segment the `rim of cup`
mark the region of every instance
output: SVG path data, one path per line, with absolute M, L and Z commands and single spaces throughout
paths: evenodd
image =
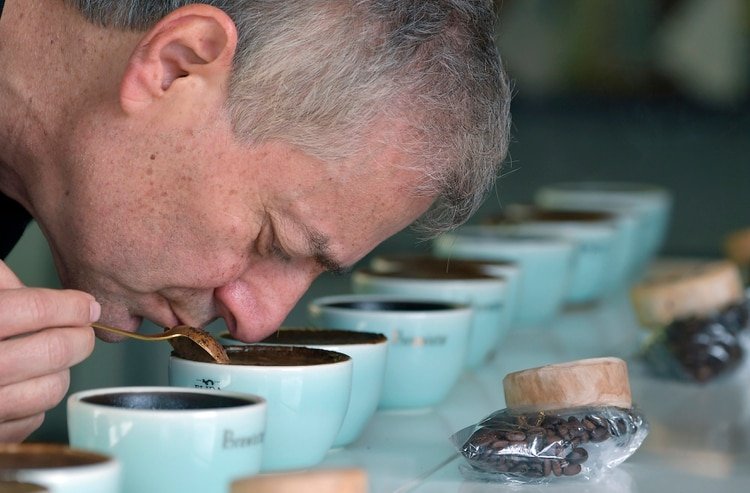
M 383 313 L 396 314 L 401 316 L 416 315 L 422 316 L 426 313 L 437 313 L 451 311 L 471 311 L 472 307 L 468 304 L 443 301 L 416 299 L 408 296 L 398 295 L 364 294 L 346 294 L 342 295 L 332 295 L 320 297 L 311 301 L 309 305 L 309 309 L 324 309 L 329 311 Z M 400 306 L 411 309 L 402 309 L 396 310 L 390 307 Z M 377 305 L 384 305 L 385 309 L 377 309 Z
M 282 344 L 239 344 L 235 345 L 223 345 L 230 359 L 230 364 L 217 363 L 213 361 L 202 361 L 181 357 L 173 352 L 170 357 L 194 364 L 225 368 L 255 368 L 296 369 L 308 367 L 330 366 L 350 362 L 351 357 L 343 353 L 327 349 L 322 349 Z M 232 357 L 238 353 L 253 353 L 257 359 L 233 364 Z M 268 353 L 279 354 L 280 351 L 288 356 L 293 356 L 295 360 L 273 358 L 273 354 L 269 358 Z M 308 358 L 308 361 L 299 362 L 299 357 Z
M 355 270 L 352 274 L 354 276 L 361 276 L 410 282 L 437 282 L 444 284 L 483 283 L 498 285 L 506 283 L 504 278 L 501 274 L 494 275 L 488 272 L 479 270 L 472 272 L 439 273 L 422 271 L 415 269 L 407 269 L 395 271 L 379 271 L 368 267 L 364 267 Z
M 292 345 L 297 344 L 301 345 L 334 346 L 342 346 L 387 343 L 387 338 L 384 334 L 375 332 L 363 332 L 345 329 L 337 329 L 306 327 L 283 327 L 264 339 L 250 344 L 259 345 Z M 220 333 L 219 337 L 228 340 L 235 340 L 241 342 L 232 336 L 228 331 Z
M 563 191 L 582 192 L 596 192 L 614 193 L 631 194 L 635 193 L 642 194 L 650 194 L 668 196 L 669 192 L 665 187 L 652 183 L 631 181 L 617 180 L 610 181 L 604 180 L 583 180 L 579 181 L 570 181 L 560 182 L 544 185 L 540 188 L 558 189 Z
M 488 226 L 501 225 L 508 225 L 529 223 L 558 224 L 581 224 L 604 225 L 613 223 L 617 220 L 617 216 L 613 211 L 604 210 L 570 209 L 521 204 L 513 204 L 506 207 L 507 212 L 488 216 L 482 222 Z
M 471 225 L 446 233 L 435 239 L 437 243 L 442 243 L 448 252 L 452 243 L 456 241 L 465 242 L 469 241 L 484 246 L 496 244 L 508 244 L 520 246 L 527 250 L 533 249 L 546 250 L 568 250 L 574 248 L 574 242 L 560 235 L 550 232 L 543 233 L 539 232 L 534 233 L 500 229 L 496 226 L 490 225 Z
M 647 183 L 618 181 L 581 181 L 579 182 L 564 182 L 545 185 L 540 187 L 537 192 L 535 201 L 547 205 L 549 195 L 565 197 L 565 201 L 576 200 L 583 200 L 582 204 L 585 208 L 618 212 L 626 212 L 641 214 L 653 208 L 668 207 L 672 200 L 672 193 L 666 188 L 659 185 Z M 569 208 L 567 204 L 564 208 Z
M 154 419 L 171 419 L 187 412 L 195 414 L 212 413 L 219 411 L 228 412 L 266 404 L 266 399 L 258 395 L 221 390 L 188 388 L 168 386 L 125 386 L 103 388 L 80 391 L 73 394 L 68 398 L 68 403 L 106 409 L 108 413 L 150 413 L 154 415 Z M 165 408 L 120 406 L 115 402 L 102 402 L 103 398 L 117 396 L 123 397 L 130 394 L 153 395 L 171 394 L 193 396 L 206 396 L 200 400 L 206 404 L 193 407 L 181 407 Z M 95 396 L 102 399 L 92 400 Z M 211 402 L 220 403 L 212 406 Z
M 385 272 L 407 270 L 416 270 L 425 266 L 429 268 L 444 266 L 448 268 L 454 266 L 458 269 L 463 270 L 478 270 L 483 273 L 487 272 L 486 267 L 498 267 L 517 268 L 517 263 L 512 260 L 488 260 L 466 259 L 448 259 L 444 257 L 439 257 L 427 254 L 399 253 L 395 254 L 384 254 L 375 256 L 370 263 L 370 268 L 378 272 Z

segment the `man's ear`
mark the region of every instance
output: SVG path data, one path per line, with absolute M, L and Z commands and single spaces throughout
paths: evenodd
M 120 105 L 126 113 L 138 112 L 153 102 L 183 87 L 195 87 L 195 83 L 202 86 L 224 84 L 231 70 L 237 39 L 236 27 L 230 17 L 220 9 L 203 4 L 192 4 L 175 10 L 163 18 L 141 38 L 131 56 L 120 86 Z M 181 82 L 190 83 L 192 86 L 184 86 Z

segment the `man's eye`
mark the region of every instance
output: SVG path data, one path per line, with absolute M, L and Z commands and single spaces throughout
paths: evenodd
M 292 260 L 291 256 L 280 247 L 277 243 L 273 242 L 270 247 L 270 253 L 276 258 L 285 262 L 289 262 Z

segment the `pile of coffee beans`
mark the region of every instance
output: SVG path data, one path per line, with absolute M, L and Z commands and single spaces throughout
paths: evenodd
M 750 310 L 746 299 L 709 316 L 703 317 L 693 317 L 675 321 L 664 329 L 662 333 L 647 346 L 645 353 L 646 360 L 656 375 L 667 377 L 673 377 L 701 382 L 707 382 L 725 374 L 738 366 L 744 358 L 744 352 L 740 340 L 740 335 L 747 327 L 750 316 Z
M 604 408 L 598 412 L 594 409 L 584 413 L 567 414 L 561 413 L 541 413 L 523 414 L 513 413 L 506 409 L 494 413 L 476 426 L 460 448 L 462 453 L 474 470 L 486 473 L 498 473 L 506 476 L 531 479 L 555 476 L 574 476 L 581 473 L 583 464 L 588 460 L 592 445 L 612 439 L 624 438 L 618 442 L 628 441 L 642 423 L 641 419 L 628 411 L 617 408 Z

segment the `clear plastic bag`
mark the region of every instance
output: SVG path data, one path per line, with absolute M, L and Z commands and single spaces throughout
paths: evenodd
M 704 383 L 728 374 L 739 366 L 745 356 L 741 336 L 742 332 L 746 330 L 750 316 L 749 300 L 745 299 L 740 302 L 729 306 L 710 315 L 677 320 L 655 333 L 644 345 L 643 356 L 653 374 L 662 377 Z
M 589 407 L 539 412 L 520 412 L 508 409 L 496 411 L 475 425 L 464 428 L 451 436 L 451 441 L 467 461 L 459 466 L 463 475 L 471 480 L 498 481 L 517 483 L 541 483 L 572 476 L 588 479 L 597 479 L 600 474 L 624 461 L 638 449 L 648 433 L 647 421 L 638 410 L 613 407 Z

